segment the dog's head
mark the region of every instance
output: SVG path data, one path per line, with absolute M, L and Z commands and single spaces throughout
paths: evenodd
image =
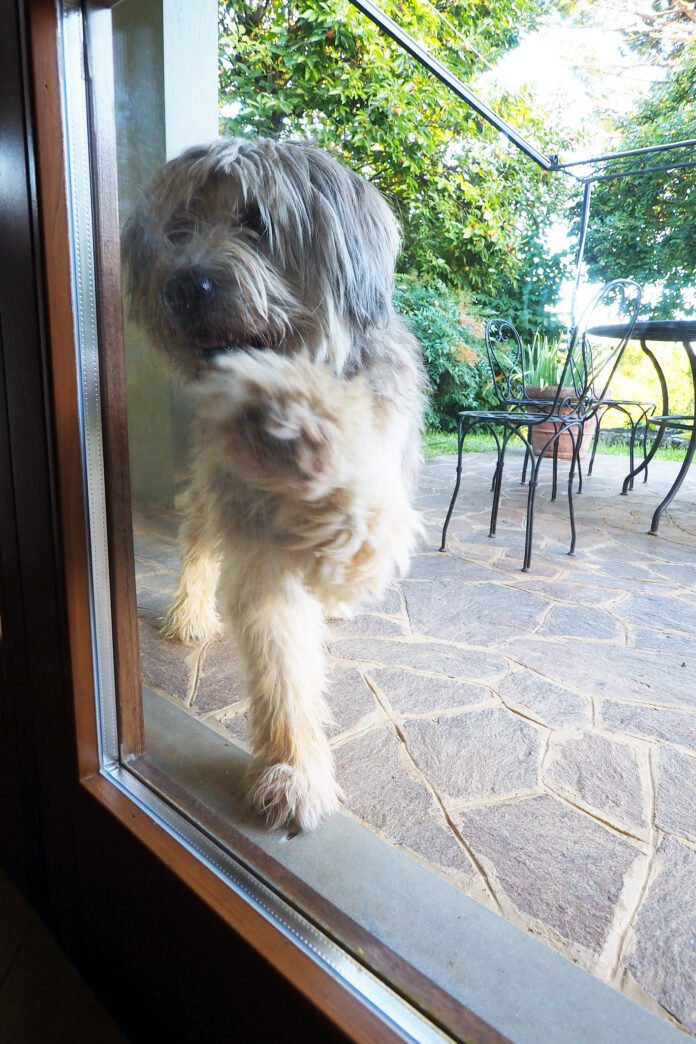
M 352 349 L 371 327 L 383 325 L 390 318 L 394 266 L 399 244 L 397 225 L 388 206 L 375 188 L 324 152 L 307 145 L 269 140 L 220 139 L 211 145 L 191 148 L 162 167 L 125 229 L 123 247 L 131 309 L 155 343 L 166 352 L 182 376 L 193 378 L 216 352 L 248 346 L 265 347 L 287 354 L 300 349 L 325 357 L 341 372 Z

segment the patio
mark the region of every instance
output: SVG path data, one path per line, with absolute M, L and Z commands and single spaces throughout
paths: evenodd
M 634 999 L 696 1035 L 696 479 L 689 476 L 655 538 L 646 534 L 653 509 L 670 485 L 679 464 L 655 461 L 648 481 L 627 498 L 618 496 L 627 461 L 602 455 L 576 504 L 579 552 L 569 559 L 567 501 L 548 502 L 548 470 L 538 494 L 532 572 L 521 573 L 526 492 L 516 481 L 522 456 L 510 453 L 495 540 L 487 537 L 493 455 L 467 455 L 460 499 L 451 523 L 448 555 L 436 552 L 454 475 L 454 458 L 436 458 L 425 467 L 419 501 L 427 522 L 427 537 L 408 578 L 391 588 L 382 604 L 332 628 L 330 702 L 335 719 L 331 732 L 348 814 L 425 866 Z M 136 546 L 143 683 L 242 748 L 246 742 L 242 683 L 233 659 L 222 642 L 189 649 L 157 638 L 156 623 L 175 586 L 178 557 L 172 518 L 148 512 L 138 516 Z

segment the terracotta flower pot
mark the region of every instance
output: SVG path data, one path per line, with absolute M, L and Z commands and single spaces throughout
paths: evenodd
M 543 455 L 549 457 L 553 456 L 554 444 L 544 448 L 556 429 L 554 424 L 545 422 L 532 426 L 531 441 L 535 454 L 539 455 L 544 450 Z M 570 460 L 573 454 L 573 436 L 577 440 L 578 428 L 574 426 L 572 435 L 569 431 L 564 431 L 557 441 L 558 447 L 558 458 Z M 597 421 L 595 415 L 583 423 L 583 437 L 579 458 L 584 459 L 596 431 Z M 557 387 L 550 387 L 528 386 L 525 392 L 530 399 L 543 401 L 548 399 L 551 405 L 556 397 Z M 574 389 L 570 387 L 563 387 L 561 391 L 560 401 L 574 397 Z M 567 406 L 559 408 L 558 412 L 561 417 L 573 413 L 572 408 Z M 545 407 L 539 406 L 539 412 L 543 412 Z M 549 413 L 552 408 L 549 404 Z

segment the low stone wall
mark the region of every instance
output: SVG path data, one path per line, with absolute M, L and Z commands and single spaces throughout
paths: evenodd
M 618 428 L 606 429 L 602 428 L 600 432 L 599 442 L 608 445 L 624 445 L 628 447 L 630 443 L 631 433 L 629 428 Z M 663 446 L 674 448 L 686 448 L 689 440 L 683 433 L 675 431 L 671 432 L 668 430 L 665 435 L 663 441 Z M 639 444 L 643 434 L 643 429 L 639 426 L 636 437 L 636 443 Z M 653 433 L 655 429 L 651 429 Z

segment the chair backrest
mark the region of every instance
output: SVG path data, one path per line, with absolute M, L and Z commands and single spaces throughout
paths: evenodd
M 604 397 L 635 326 L 642 298 L 642 288 L 634 280 L 618 279 L 608 282 L 596 292 L 584 310 L 578 322 L 570 334 L 567 353 L 554 408 L 562 407 L 561 399 L 563 387 L 573 389 L 573 409 L 582 417 L 593 412 Z
M 634 280 L 619 279 L 608 282 L 596 292 L 584 310 L 577 324 L 570 332 L 557 388 L 549 387 L 541 401 L 534 390 L 530 396 L 526 382 L 525 353 L 519 333 L 509 321 L 500 319 L 488 320 L 485 327 L 485 344 L 496 396 L 500 404 L 506 407 L 517 406 L 524 409 L 542 405 L 545 411 L 571 413 L 584 417 L 591 413 L 605 395 L 636 322 L 642 297 L 642 288 Z
M 525 397 L 523 345 L 519 333 L 509 321 L 497 318 L 488 320 L 485 325 L 485 346 L 493 381 L 493 389 L 499 403 L 504 406 L 520 404 Z

